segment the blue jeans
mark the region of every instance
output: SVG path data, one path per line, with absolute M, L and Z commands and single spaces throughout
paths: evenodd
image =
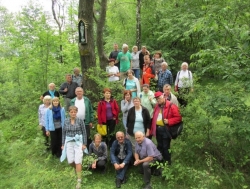
M 123 180 L 125 176 L 128 166 L 128 164 L 125 164 L 124 168 L 116 171 L 116 178 L 121 179 L 119 180 Z M 114 157 L 116 158 L 116 162 L 118 162 L 118 164 L 124 163 L 123 162 L 123 160 L 118 158 L 119 157 Z
M 140 73 L 140 69 L 133 69 L 134 73 L 136 78 L 139 79 Z

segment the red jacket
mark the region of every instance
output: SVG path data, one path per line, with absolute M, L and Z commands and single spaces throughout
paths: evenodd
M 182 120 L 182 118 L 179 112 L 179 108 L 174 104 L 172 104 L 170 110 L 168 115 L 168 113 L 169 107 L 171 103 L 170 101 L 166 100 L 166 102 L 163 106 L 163 117 L 164 119 L 168 119 L 168 124 L 170 127 L 176 124 L 181 122 Z M 154 109 L 152 121 L 151 127 L 150 134 L 155 136 L 156 134 L 156 126 L 157 118 L 161 108 L 160 107 L 159 105 L 156 105 Z
M 153 75 L 152 67 L 148 65 L 145 64 L 143 68 L 143 72 L 145 72 L 142 76 L 142 84 L 150 84 L 150 79 L 155 77 L 154 73 Z
M 102 101 L 99 101 L 97 110 L 98 122 L 100 124 L 106 123 L 106 103 L 104 99 L 100 100 Z M 110 102 L 111 104 L 112 111 L 113 117 L 117 118 L 116 119 L 116 124 L 118 123 L 119 107 L 116 101 L 117 100 L 115 100 L 111 98 Z

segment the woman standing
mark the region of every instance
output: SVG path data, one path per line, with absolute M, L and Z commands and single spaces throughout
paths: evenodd
M 63 107 L 61 107 L 60 102 L 58 97 L 56 97 L 52 99 L 52 104 L 49 109 L 47 109 L 45 118 L 46 122 L 45 121 L 46 129 L 46 135 L 51 137 L 51 147 L 52 155 L 54 155 L 59 158 L 61 156 L 61 152 L 62 134 L 62 127 L 64 126 L 65 116 L 65 112 Z
M 130 90 L 132 93 L 132 98 L 137 97 L 141 91 L 140 86 L 139 80 L 135 77 L 134 78 L 134 74 L 133 69 L 132 71 L 131 69 L 127 71 L 126 74 L 127 78 L 125 78 L 123 82 L 123 86 L 125 87 L 125 90 Z
M 107 146 L 105 142 L 102 142 L 102 136 L 100 134 L 96 134 L 95 133 L 93 142 L 90 144 L 89 149 L 89 154 L 95 154 L 97 157 L 97 159 L 92 163 L 91 168 L 94 169 L 99 169 L 104 173 L 106 172 L 107 154 Z
M 131 60 L 132 66 L 132 70 L 134 71 L 135 75 L 136 78 L 139 79 L 140 67 L 139 55 L 141 51 L 138 51 L 138 47 L 137 46 L 133 46 L 131 55 L 132 57 L 132 62 Z
M 119 109 L 118 105 L 115 99 L 113 99 L 111 95 L 111 91 L 109 88 L 105 88 L 103 91 L 104 97 L 101 101 L 99 101 L 97 110 L 98 122 L 99 125 L 107 125 L 107 136 L 106 140 L 108 145 L 111 146 L 111 145 L 115 139 L 115 137 L 114 135 L 113 133 L 115 129 L 115 125 L 118 123 L 118 119 Z
M 45 138 L 45 143 L 44 143 L 47 148 L 48 151 L 49 149 L 49 138 L 46 134 L 45 123 L 46 123 L 45 119 L 45 115 L 47 110 L 51 104 L 51 96 L 47 95 L 43 98 L 43 104 L 40 105 L 38 109 L 39 125 L 39 126 L 43 133 L 43 135 Z
M 183 62 L 181 66 L 181 71 L 178 72 L 177 75 L 175 82 L 175 89 L 176 93 L 178 90 L 178 100 L 180 104 L 180 105 L 185 107 L 187 104 L 187 96 L 185 95 L 189 94 L 190 90 L 192 93 L 193 89 L 193 81 L 192 72 L 188 70 L 188 63 L 184 62 Z
M 125 130 L 126 128 L 127 120 L 128 110 L 132 107 L 134 106 L 132 98 L 132 94 L 130 90 L 125 90 L 123 93 L 123 100 L 121 102 L 121 110 L 123 114 L 123 123 Z
M 157 74 L 161 68 L 161 63 L 165 62 L 164 57 L 163 59 L 161 51 L 159 51 L 155 52 L 155 53 L 152 60 L 154 64 L 155 73 Z
M 138 131 L 144 132 L 146 137 L 147 136 L 148 137 L 149 135 L 151 120 L 149 112 L 145 107 L 141 106 L 141 101 L 139 97 L 136 97 L 133 99 L 134 107 L 130 108 L 129 112 L 128 110 L 127 123 L 127 128 L 128 138 L 131 142 L 133 146 L 133 152 L 134 150 L 135 144 L 136 142 L 134 137 L 134 133 Z

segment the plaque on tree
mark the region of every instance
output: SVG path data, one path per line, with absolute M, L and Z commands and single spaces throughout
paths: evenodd
M 87 32 L 86 27 L 86 22 L 85 22 L 82 20 L 80 20 L 78 24 L 79 38 L 79 43 L 84 44 L 88 43 L 87 42 L 87 39 L 86 30 Z

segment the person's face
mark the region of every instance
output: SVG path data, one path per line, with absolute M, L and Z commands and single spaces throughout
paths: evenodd
M 150 59 L 149 56 L 144 56 L 144 61 L 147 65 L 148 64 L 150 63 Z
M 114 44 L 114 49 L 117 50 L 118 50 L 118 45 L 116 44 Z
M 147 87 L 143 87 L 143 92 L 147 94 L 149 90 L 149 88 Z
M 72 81 L 72 77 L 73 76 L 70 75 L 66 76 L 66 80 L 67 82 L 71 82 Z
M 134 99 L 133 102 L 135 107 L 140 107 L 141 103 L 140 104 L 140 100 L 136 99 Z
M 56 107 L 59 105 L 59 101 L 57 100 L 53 100 L 55 101 L 52 101 L 53 106 Z
M 128 72 L 128 77 L 130 78 L 134 77 L 133 76 L 132 72 Z
M 124 134 L 120 133 L 117 133 L 116 136 L 116 138 L 119 143 L 123 143 L 125 139 Z
M 167 68 L 167 66 L 165 65 L 161 65 L 162 70 L 166 70 Z
M 106 99 L 110 99 L 111 95 L 111 93 L 107 91 L 104 93 L 105 100 Z
M 78 98 L 82 98 L 84 93 L 83 94 L 83 90 L 79 89 L 76 89 L 75 93 L 77 97 Z
M 74 74 L 78 76 L 80 72 L 80 70 L 79 69 L 75 69 L 74 72 Z
M 168 96 L 169 95 L 171 91 L 170 87 L 164 87 L 164 89 L 163 90 L 165 95 Z
M 126 95 L 125 93 L 125 98 L 128 102 L 131 98 L 131 97 L 129 93 L 128 93 Z
M 160 55 L 158 53 L 154 55 L 154 58 L 159 59 L 160 57 Z
M 160 97 L 156 98 L 158 104 L 160 105 L 164 103 L 165 102 L 162 94 Z
M 135 53 L 138 51 L 138 47 L 134 47 L 133 49 L 133 53 L 134 51 Z
M 96 138 L 95 136 L 94 142 L 96 146 L 99 146 L 101 142 L 101 139 L 98 135 Z
M 55 85 L 49 85 L 49 90 L 54 91 L 55 87 Z
M 136 134 L 135 137 L 136 142 L 139 144 L 141 144 L 143 142 L 144 138 L 144 136 L 139 134 Z
M 181 69 L 185 71 L 186 70 L 188 69 L 188 66 L 186 65 L 182 65 Z
M 146 51 L 146 48 L 142 48 L 141 51 L 143 53 L 147 52 Z
M 124 50 L 122 51 L 127 52 L 128 51 L 128 47 L 126 47 L 122 49 Z
M 69 112 L 70 118 L 76 119 L 74 118 L 78 117 L 76 116 L 77 114 L 77 110 L 73 109 L 72 108 Z
M 110 61 L 112 62 L 109 62 L 109 64 L 111 67 L 114 66 L 114 61 Z
M 50 100 L 46 100 L 45 99 L 44 104 L 48 106 L 49 104 L 50 106 Z

